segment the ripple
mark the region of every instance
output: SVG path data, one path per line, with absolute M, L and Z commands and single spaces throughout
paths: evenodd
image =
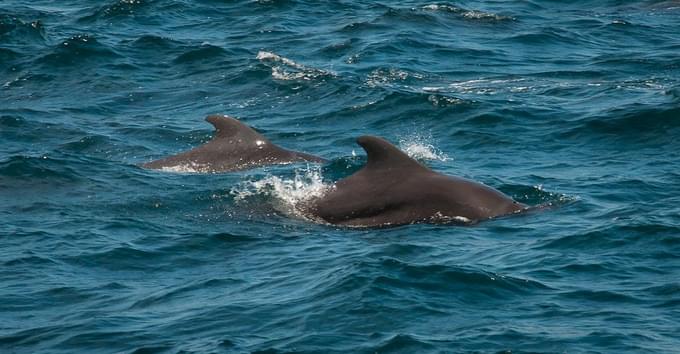
M 97 8 L 94 12 L 78 19 L 80 21 L 85 21 L 104 20 L 129 17 L 141 13 L 151 6 L 150 5 L 155 2 L 152 0 L 114 0 L 109 3 Z
M 231 288 L 248 283 L 239 279 L 224 278 L 226 279 L 211 279 L 184 286 L 162 290 L 134 302 L 130 307 L 130 309 L 142 309 L 147 310 L 152 307 L 157 306 L 170 306 L 174 302 L 190 299 L 193 292 L 201 292 L 210 291 L 211 289 L 218 290 L 226 287 Z

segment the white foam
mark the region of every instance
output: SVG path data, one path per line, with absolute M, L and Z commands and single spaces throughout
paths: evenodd
M 534 89 L 533 85 L 528 87 L 526 78 L 497 79 L 485 78 L 476 79 L 452 82 L 445 86 L 430 86 L 422 87 L 423 92 L 438 93 L 454 93 L 475 94 L 492 95 L 501 92 L 509 91 L 512 92 L 525 92 Z
M 491 20 L 499 21 L 510 20 L 514 20 L 514 18 L 512 17 L 499 15 L 491 13 L 488 13 L 480 11 L 476 11 L 472 10 L 473 11 L 465 11 L 462 16 L 468 19 Z
M 259 51 L 257 55 L 256 59 L 263 61 L 269 60 L 286 64 L 286 65 L 300 69 L 306 69 L 303 65 L 297 63 L 287 58 L 283 57 L 271 52 L 263 51 Z
M 433 94 L 428 96 L 428 101 L 434 106 L 442 107 L 445 106 L 449 106 L 468 103 L 465 100 L 454 97 L 442 96 Z
M 425 10 L 438 11 L 459 12 L 460 12 L 464 11 L 462 9 L 454 6 L 441 4 L 431 4 L 421 7 Z
M 399 139 L 399 148 L 412 158 L 419 160 L 436 160 L 444 162 L 451 159 L 444 153 L 438 149 L 431 143 L 432 137 L 425 137 L 421 135 L 413 135 Z
M 418 73 L 408 72 L 403 70 L 394 68 L 388 69 L 377 69 L 373 71 L 367 76 L 366 80 L 366 84 L 371 87 L 389 86 L 396 82 L 405 81 L 410 78 L 417 79 L 423 79 L 425 75 Z
M 462 15 L 464 18 L 474 20 L 492 20 L 496 21 L 515 20 L 513 17 L 500 15 L 476 10 L 468 10 L 454 6 L 442 4 L 432 4 L 421 7 L 421 9 L 431 11 L 440 11 L 453 13 Z
M 271 67 L 272 73 L 272 77 L 277 80 L 287 81 L 298 80 L 305 80 L 309 81 L 326 76 L 335 76 L 335 74 L 329 71 L 305 66 L 285 57 L 276 54 L 272 52 L 263 51 L 259 51 L 256 58 Z

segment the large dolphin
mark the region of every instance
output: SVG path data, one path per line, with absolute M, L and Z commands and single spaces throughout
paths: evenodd
M 422 165 L 385 140 L 371 136 L 362 136 L 356 141 L 367 153 L 367 163 L 361 170 L 335 183 L 325 194 L 310 201 L 305 208 L 307 213 L 332 224 L 349 226 L 374 227 L 406 224 L 418 222 L 443 223 L 461 223 L 466 224 L 503 215 L 518 213 L 528 207 L 513 200 L 495 189 L 467 179 L 439 174 Z
M 213 138 L 207 143 L 188 151 L 161 159 L 142 164 L 143 168 L 158 169 L 170 168 L 189 169 L 201 172 L 221 172 L 242 170 L 267 165 L 306 161 L 317 162 L 324 162 L 322 158 L 304 153 L 287 150 L 273 144 L 262 135 L 258 133 L 250 127 L 231 117 L 220 115 L 210 115 L 205 120 L 214 126 L 216 130 Z

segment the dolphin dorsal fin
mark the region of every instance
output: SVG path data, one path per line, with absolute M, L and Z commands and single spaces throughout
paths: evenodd
M 362 136 L 357 139 L 357 143 L 366 151 L 368 160 L 365 168 L 372 169 L 406 168 L 420 170 L 429 170 L 429 169 L 407 155 L 389 142 L 381 138 L 373 136 Z
M 263 136 L 248 126 L 236 119 L 225 115 L 209 115 L 205 120 L 213 125 L 216 131 L 213 139 L 220 139 L 238 137 L 258 139 L 263 141 L 267 141 Z

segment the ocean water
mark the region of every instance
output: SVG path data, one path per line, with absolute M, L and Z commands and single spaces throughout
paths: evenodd
M 679 353 L 680 337 L 680 1 L 434 1 L 4 0 L 0 2 L 0 353 Z M 354 140 L 365 133 L 385 137 L 436 171 L 481 181 L 529 205 L 552 204 L 550 210 L 463 226 L 417 224 L 383 229 L 349 229 L 317 224 L 298 215 L 297 205 L 363 165 L 366 156 Z M 145 170 L 136 165 L 199 145 L 211 138 L 213 128 L 202 119 L 211 113 L 234 115 L 284 147 L 327 157 L 326 165 L 291 164 L 223 174 Z

